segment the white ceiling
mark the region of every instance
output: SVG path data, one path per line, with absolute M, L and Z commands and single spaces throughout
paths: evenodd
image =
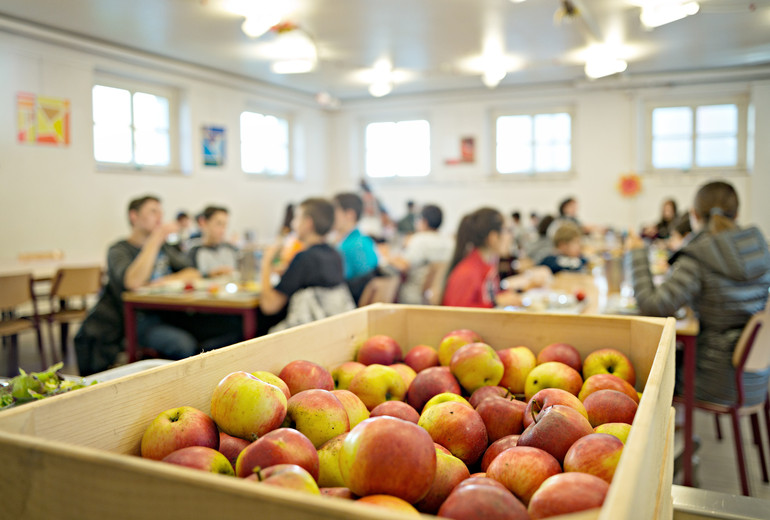
M 498 36 L 511 69 L 500 85 L 535 84 L 584 80 L 585 49 L 591 42 L 612 41 L 620 44 L 619 56 L 629 61 L 625 76 L 636 77 L 676 71 L 700 71 L 730 67 L 749 67 L 770 64 L 770 1 L 702 0 L 699 14 L 649 31 L 640 26 L 638 0 L 574 0 L 583 15 L 571 21 L 554 22 L 561 0 L 528 0 L 519 4 L 508 0 L 272 0 L 290 5 L 289 19 L 310 33 L 318 46 L 319 66 L 312 72 L 294 75 L 275 75 L 263 55 L 271 33 L 259 39 L 248 38 L 240 29 L 244 18 L 224 10 L 222 0 L 5 0 L 0 3 L 0 15 L 104 42 L 188 62 L 312 94 L 326 92 L 341 100 L 368 97 L 365 73 L 379 58 L 389 57 L 397 74 L 393 94 L 472 89 L 481 86 L 480 71 L 474 64 L 482 54 L 485 40 Z

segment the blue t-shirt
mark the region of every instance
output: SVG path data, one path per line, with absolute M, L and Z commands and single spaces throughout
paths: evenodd
M 354 229 L 338 246 L 343 259 L 345 278 L 347 280 L 366 274 L 375 269 L 378 264 L 378 260 L 374 242 L 370 237 L 362 235 L 358 229 Z
M 549 267 L 554 274 L 563 271 L 579 272 L 584 271 L 587 264 L 587 259 L 583 257 L 571 257 L 557 254 L 555 255 L 550 255 L 543 259 L 539 265 L 543 265 Z

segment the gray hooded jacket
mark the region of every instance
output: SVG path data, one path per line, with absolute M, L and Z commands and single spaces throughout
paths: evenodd
M 635 296 L 642 315 L 671 316 L 682 306 L 690 306 L 699 318 L 700 330 L 697 340 L 696 379 L 695 393 L 697 399 L 726 404 L 734 402 L 737 398 L 732 360 L 732 353 L 743 328 L 752 315 L 765 307 L 770 286 L 770 254 L 767 243 L 757 227 L 722 232 L 715 235 L 705 232 L 699 233 L 670 259 L 671 268 L 665 281 L 658 288 L 653 284 L 646 250 L 631 250 L 631 259 Z M 768 390 L 769 371 L 759 373 L 744 373 L 745 404 L 761 403 Z M 677 388 L 681 389 L 681 372 L 677 369 Z

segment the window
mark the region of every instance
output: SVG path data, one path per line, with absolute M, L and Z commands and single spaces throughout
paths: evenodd
M 430 146 L 430 126 L 427 120 L 412 120 L 393 122 L 374 122 L 367 125 L 365 131 L 365 171 L 368 177 L 415 177 L 429 175 L 431 167 Z
M 136 168 L 150 167 L 167 169 L 175 165 L 172 142 L 174 133 L 172 123 L 174 119 L 173 94 L 162 94 L 109 85 L 97 84 L 92 89 L 93 105 L 94 157 L 98 163 L 118 165 L 126 165 Z
M 648 164 L 652 170 L 706 170 L 720 168 L 736 168 L 745 166 L 745 144 L 746 108 L 739 103 L 720 103 L 671 106 L 655 106 L 650 108 L 649 113 L 650 142 Z
M 242 170 L 247 173 L 258 174 L 287 175 L 289 171 L 289 124 L 287 120 L 275 116 L 246 111 L 241 113 L 240 119 L 241 159 Z
M 503 115 L 497 117 L 495 130 L 496 138 L 496 168 L 500 174 L 529 174 L 551 172 L 569 172 L 572 167 L 572 155 L 571 138 L 572 116 L 566 112 L 551 113 Z

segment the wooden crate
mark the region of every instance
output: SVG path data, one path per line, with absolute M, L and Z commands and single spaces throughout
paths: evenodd
M 0 413 L 0 487 L 3 497 L 2 518 L 45 518 L 62 514 L 84 520 L 152 518 L 185 519 L 213 516 L 218 518 L 303 519 L 352 518 L 393 519 L 405 516 L 347 501 L 312 496 L 138 458 L 141 434 L 152 419 L 166 409 L 188 404 L 209 413 L 211 393 L 219 380 L 232 371 L 268 370 L 277 373 L 289 360 L 306 359 L 331 368 L 352 358 L 358 345 L 373 334 L 390 334 L 406 349 L 421 343 L 436 345 L 446 332 L 460 328 L 472 328 L 497 350 L 525 344 L 537 352 L 549 343 L 562 341 L 574 344 L 583 355 L 602 347 L 615 347 L 629 356 L 637 371 L 637 389 L 644 391 L 634 424 L 603 509 L 563 517 L 571 519 L 644 519 L 672 517 L 670 492 L 672 480 L 673 422 L 670 417 L 674 378 L 675 323 L 673 319 L 532 314 L 497 311 L 378 304 L 280 333 L 242 343 Z

